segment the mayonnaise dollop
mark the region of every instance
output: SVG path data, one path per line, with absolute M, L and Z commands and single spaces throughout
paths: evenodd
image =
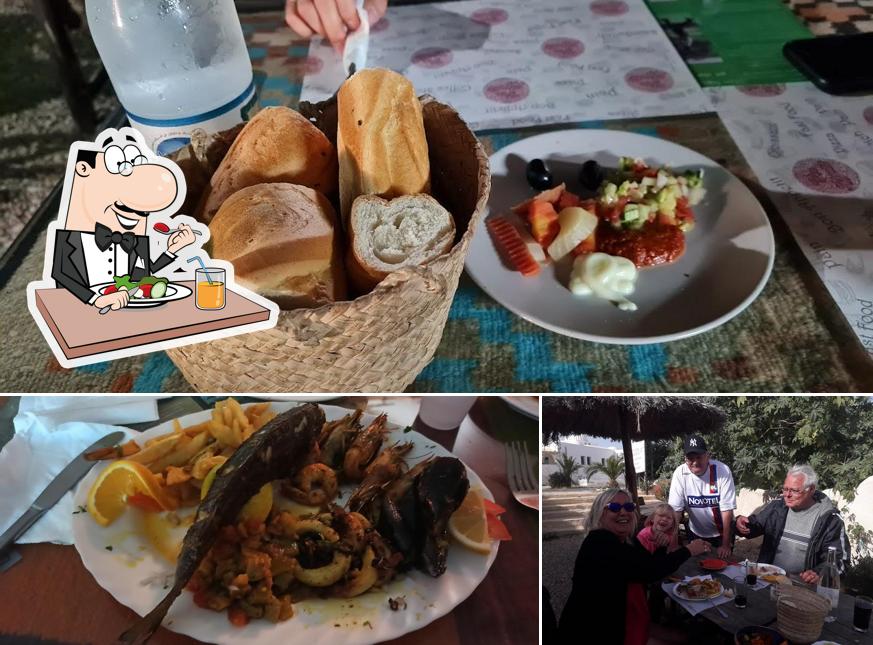
M 629 311 L 636 311 L 638 306 L 624 297 L 634 293 L 637 276 L 637 270 L 633 262 L 623 257 L 614 256 L 598 252 L 578 256 L 574 261 L 569 280 L 569 289 L 575 295 L 592 295 L 612 301 L 622 310 Z

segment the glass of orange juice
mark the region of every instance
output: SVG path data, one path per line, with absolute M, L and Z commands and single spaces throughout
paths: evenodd
M 225 292 L 225 283 L 226 281 L 225 270 L 220 268 L 199 268 L 195 270 L 196 293 L 196 308 L 203 310 L 218 310 L 224 308 L 226 303 Z

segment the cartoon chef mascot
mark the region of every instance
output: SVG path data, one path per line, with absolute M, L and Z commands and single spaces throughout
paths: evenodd
M 64 188 L 64 201 L 68 206 L 65 221 L 59 216 L 60 228 L 56 229 L 51 276 L 59 287 L 63 287 L 84 303 L 100 308 L 120 309 L 128 304 L 130 294 L 126 289 L 100 295 L 92 287 L 112 281 L 117 277 L 129 275 L 131 281 L 136 282 L 169 266 L 177 259 L 177 252 L 198 240 L 190 224 L 179 223 L 177 229 L 168 236 L 166 250 L 155 259 L 151 260 L 147 221 L 150 213 L 166 210 L 184 201 L 184 179 L 176 165 L 152 153 L 138 132 L 130 128 L 105 130 L 98 138 L 96 144 L 83 143 L 71 148 L 71 158 L 75 151 L 75 163 L 68 170 Z

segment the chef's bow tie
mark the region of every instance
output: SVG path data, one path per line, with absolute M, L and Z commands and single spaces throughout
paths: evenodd
M 123 233 L 111 231 L 107 226 L 97 223 L 95 230 L 95 241 L 97 246 L 101 251 L 105 251 L 111 244 L 115 244 L 120 245 L 125 252 L 130 253 L 134 248 L 136 244 L 136 237 L 133 233 L 127 232 Z

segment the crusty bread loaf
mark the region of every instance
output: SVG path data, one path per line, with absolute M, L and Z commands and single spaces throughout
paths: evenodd
M 213 258 L 228 260 L 234 265 L 235 278 L 240 284 L 276 302 L 283 309 L 317 306 L 346 298 L 346 286 L 334 209 L 326 198 L 311 188 L 285 183 L 268 183 L 247 187 L 234 193 L 223 203 L 210 224 Z
M 389 199 L 403 195 L 430 192 L 430 166 L 421 105 L 410 82 L 400 74 L 387 69 L 364 69 L 354 74 L 339 89 L 337 99 L 338 118 L 337 143 L 339 162 L 340 205 L 343 222 L 346 227 L 353 201 L 359 196 L 373 194 Z
M 245 187 L 263 183 L 284 182 L 307 186 L 327 195 L 335 193 L 337 182 L 337 161 L 334 147 L 323 133 L 298 112 L 286 107 L 269 107 L 263 109 L 248 122 L 237 137 L 213 175 L 203 194 L 195 217 L 205 223 L 209 223 L 224 201 L 235 192 Z
M 362 196 L 357 198 L 352 207 L 349 222 L 349 243 L 346 261 L 349 278 L 354 288 L 360 293 L 368 292 L 390 273 L 406 266 L 416 266 L 424 264 L 449 251 L 454 244 L 455 226 L 452 216 L 431 196 L 423 194 L 398 197 L 390 201 L 374 196 Z

